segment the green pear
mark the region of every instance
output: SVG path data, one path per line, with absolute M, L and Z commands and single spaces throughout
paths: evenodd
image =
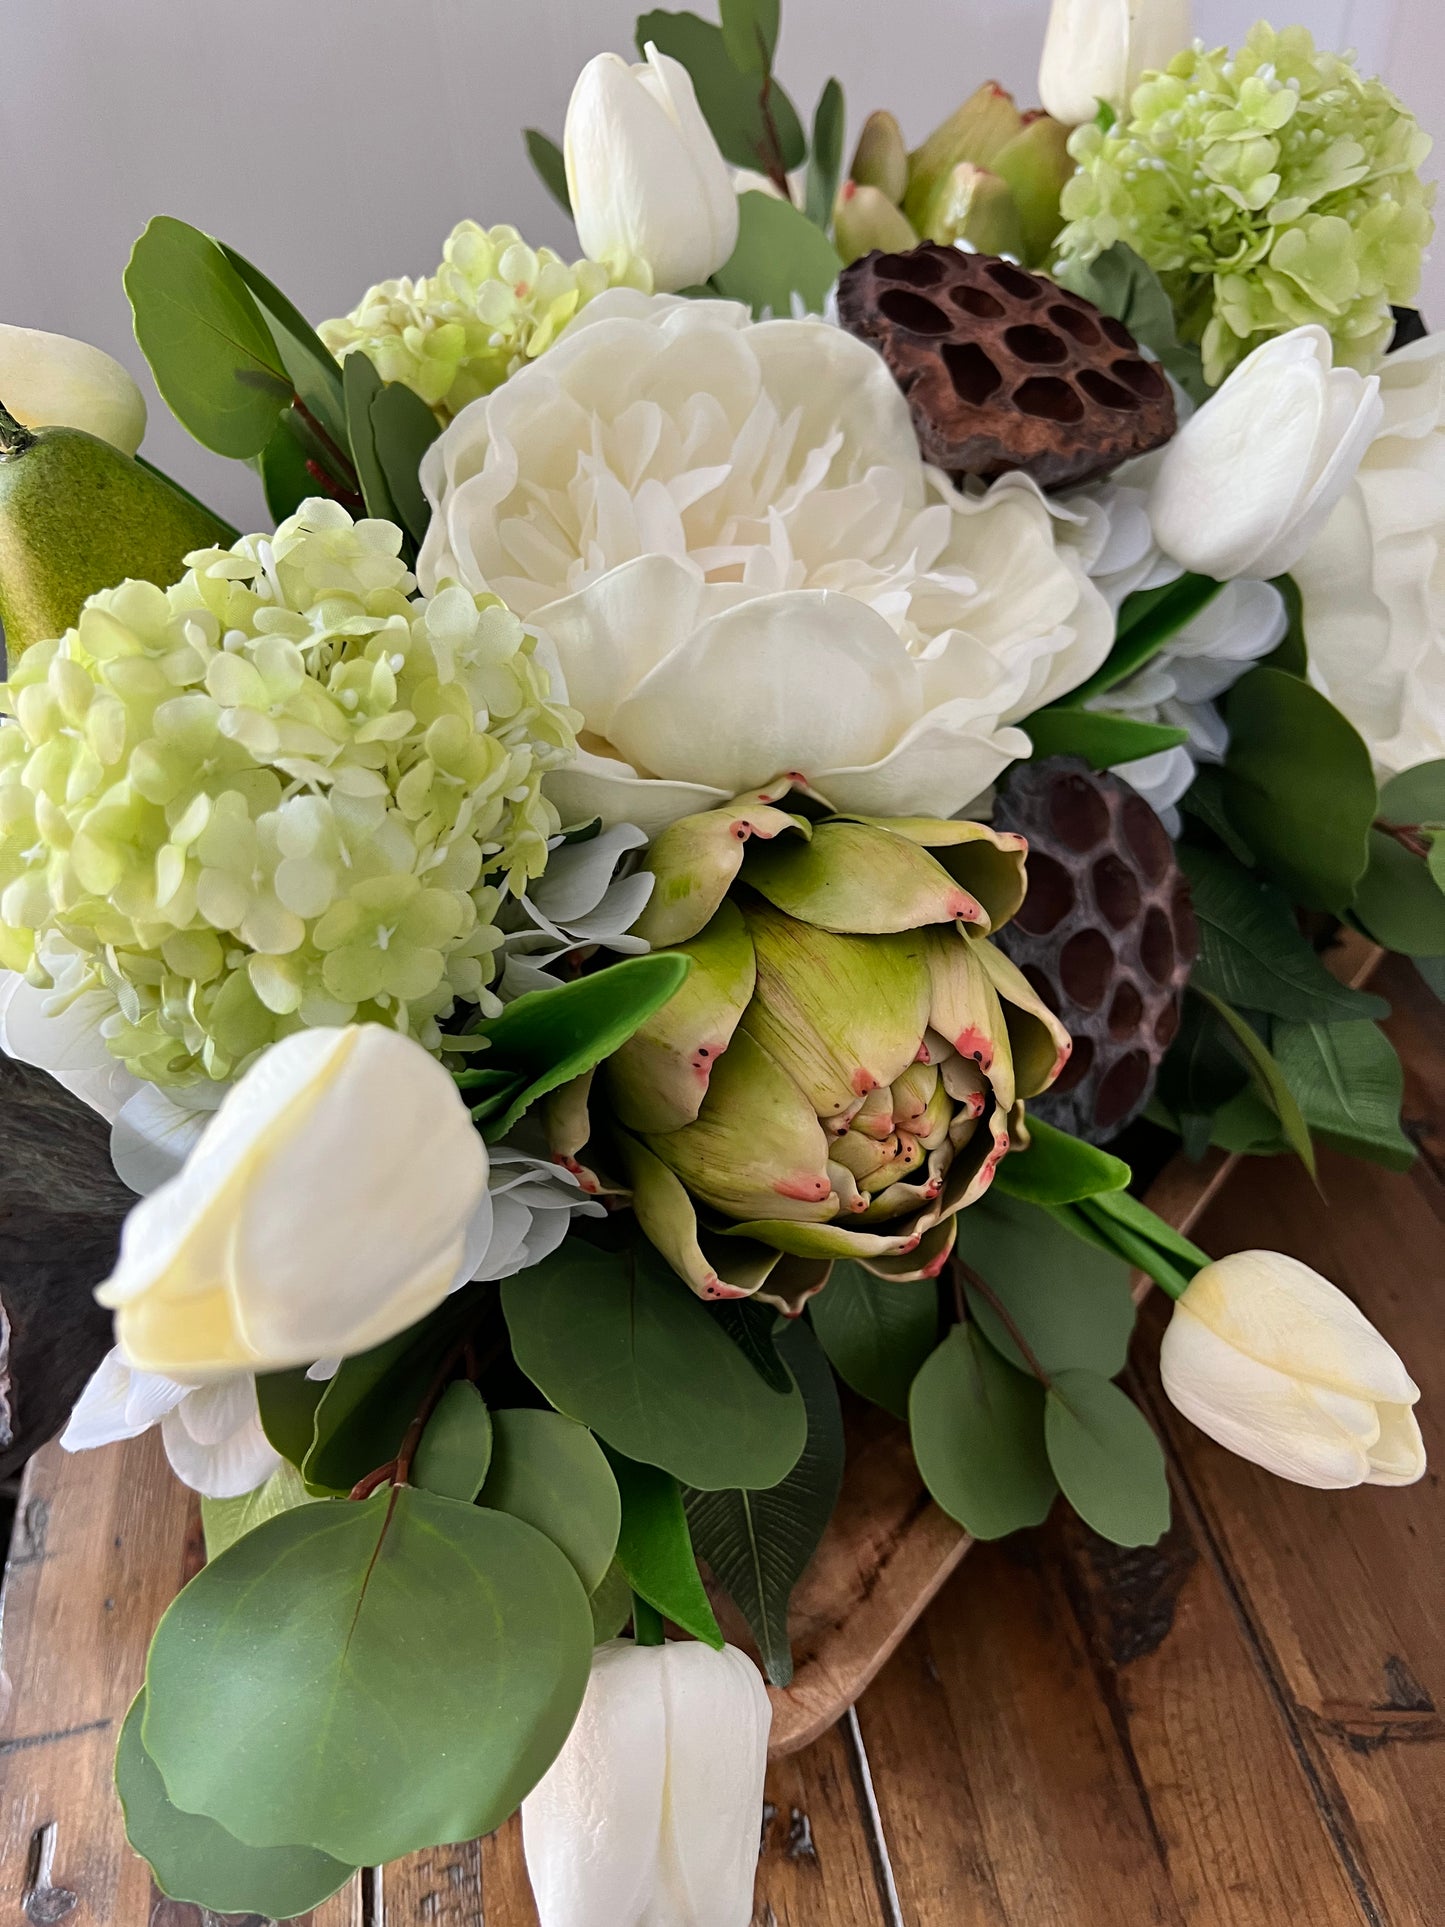
M 155 471 L 87 432 L 65 427 L 25 428 L 0 404 L 0 623 L 11 668 L 31 643 L 61 635 L 75 623 L 88 596 L 132 577 L 169 587 L 184 573 L 184 556 L 195 549 L 231 544 L 236 532 Z

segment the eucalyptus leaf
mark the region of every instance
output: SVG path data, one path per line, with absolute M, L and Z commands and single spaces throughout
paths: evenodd
M 1012 1151 L 999 1167 L 994 1186 L 999 1193 L 1034 1204 L 1058 1205 L 1125 1188 L 1130 1180 L 1130 1167 L 1117 1157 L 1030 1116 L 1027 1124 L 1031 1142 L 1027 1151 Z
M 1244 1016 L 1207 992 L 1201 992 L 1230 1031 L 1250 1070 L 1260 1094 L 1278 1117 L 1286 1140 L 1312 1175 L 1316 1176 L 1316 1160 L 1309 1130 L 1288 1080 L 1267 1045 Z
M 341 367 L 309 322 L 279 288 L 235 250 L 219 242 L 223 255 L 249 290 L 266 319 L 297 398 L 338 446 L 344 446 L 346 425 Z
M 150 1866 L 157 1885 L 165 1896 L 217 1913 L 255 1915 L 258 1909 L 270 1920 L 288 1920 L 308 1912 L 340 1889 L 353 1875 L 355 1868 L 305 1846 L 252 1847 L 244 1845 L 213 1820 L 183 1811 L 170 1802 L 162 1776 L 142 1745 L 142 1727 L 146 1697 L 144 1690 L 134 1700 L 122 1725 L 115 1758 L 115 1780 L 130 1845 Z
M 692 78 L 699 105 L 723 153 L 732 165 L 768 173 L 774 163 L 787 172 L 802 164 L 807 146 L 795 107 L 774 80 L 769 84 L 765 111 L 762 74 L 740 67 L 730 54 L 721 28 L 691 12 L 654 11 L 641 16 L 636 23 L 636 44 L 641 53 L 649 42 L 684 66 Z
M 901 1283 L 876 1276 L 852 1261 L 842 1260 L 834 1264 L 825 1289 L 810 1301 L 809 1313 L 816 1334 L 836 1372 L 855 1392 L 901 1419 L 906 1419 L 911 1383 L 938 1343 L 939 1313 L 936 1291 L 932 1283 Z
M 381 378 L 368 356 L 359 352 L 348 355 L 343 362 L 344 390 L 348 445 L 367 515 L 376 518 L 395 522 L 400 519 L 378 448 L 372 408 L 383 387 Z
M 1401 1128 L 1404 1077 L 1400 1060 L 1388 1037 L 1373 1023 L 1359 1021 L 1328 1025 L 1275 1024 L 1272 1039 L 1279 1066 L 1300 1106 L 1306 1124 L 1351 1152 L 1398 1170 L 1409 1169 L 1416 1160 L 1416 1150 Z
M 1012 1333 L 1016 1330 L 1046 1373 L 1078 1366 L 1111 1378 L 1123 1369 L 1135 1320 L 1128 1268 L 1123 1261 L 1079 1240 L 1063 1222 L 1036 1207 L 993 1195 L 960 1216 L 957 1256 L 962 1263 L 969 1310 L 996 1351 L 1019 1371 L 1031 1370 Z M 982 1293 L 969 1277 L 972 1272 L 987 1289 Z
M 843 265 L 829 238 L 804 214 L 779 198 L 751 189 L 738 196 L 739 236 L 732 256 L 712 277 L 718 294 L 749 306 L 756 316 L 790 317 L 794 310 L 796 294 L 807 312 L 822 313 Z
M 365 1353 L 348 1356 L 325 1386 L 315 1410 L 314 1441 L 299 1469 L 313 1493 L 345 1494 L 373 1470 L 393 1460 L 455 1341 L 458 1330 L 475 1306 L 475 1293 L 455 1293 L 427 1320 Z
M 521 1519 L 541 1532 L 567 1555 L 589 1595 L 601 1584 L 617 1550 L 621 1511 L 618 1487 L 606 1457 L 588 1428 L 555 1412 L 522 1408 L 493 1413 L 494 1445 L 491 1466 L 480 1494 L 480 1503 Z
M 294 411 L 288 409 L 280 415 L 274 433 L 257 460 L 268 511 L 278 524 L 294 513 L 303 501 L 317 493 L 317 484 L 307 466 L 307 452 L 296 432 Z
M 975 1324 L 956 1326 L 917 1374 L 910 1397 L 910 1433 L 919 1471 L 936 1503 L 978 1540 L 994 1540 L 1045 1520 L 1058 1490 L 1044 1445 L 1044 1389 L 1037 1379 L 1014 1368 L 994 1351 Z
M 1122 244 L 1116 244 L 1087 265 L 1074 260 L 1058 274 L 1059 282 L 1096 304 L 1103 312 L 1122 322 L 1142 345 L 1150 349 L 1195 403 L 1206 401 L 1211 391 L 1203 375 L 1202 357 L 1198 348 L 1180 343 L 1173 306 L 1157 275 L 1138 255 Z
M 741 71 L 763 75 L 771 72 L 780 28 L 780 0 L 718 0 L 723 42 L 734 65 Z
M 252 294 L 219 244 L 199 230 L 169 216 L 154 217 L 134 245 L 124 278 L 137 338 L 163 398 L 185 428 L 200 442 L 219 454 L 243 460 L 260 455 L 272 438 L 280 411 L 292 400 L 293 385 L 281 353 Z
M 689 1491 L 684 1499 L 693 1545 L 750 1624 L 770 1683 L 781 1688 L 792 1682 L 793 1664 L 788 1632 L 788 1606 L 793 1590 L 815 1552 L 837 1503 L 844 1472 L 844 1433 L 837 1391 L 829 1363 L 807 1323 L 794 1322 L 779 1340 L 779 1348 L 797 1379 L 807 1410 L 807 1439 L 797 1464 L 782 1481 L 767 1490 Z
M 1377 813 L 1378 796 L 1368 747 L 1347 719 L 1311 684 L 1282 670 L 1261 665 L 1236 683 L 1227 706 L 1230 740 L 1225 763 L 1224 801 L 1231 821 L 1254 852 L 1261 868 L 1306 908 L 1342 913 L 1350 904 L 1369 864 L 1369 834 Z
M 648 1244 L 605 1252 L 574 1238 L 539 1265 L 503 1283 L 502 1300 L 517 1363 L 553 1406 L 592 1428 L 609 1445 L 631 1458 L 668 1470 L 685 1483 L 707 1490 L 774 1486 L 794 1467 L 806 1441 L 807 1418 L 801 1394 L 773 1392 L 700 1302 Z
M 607 1449 L 607 1455 L 620 1491 L 622 1512 L 616 1559 L 632 1591 L 687 1633 L 720 1651 L 724 1641 L 699 1573 L 679 1482 L 670 1474 Z
M 258 1374 L 256 1380 L 258 1409 L 263 1431 L 273 1447 L 296 1468 L 302 1466 L 314 1442 L 315 1416 L 321 1400 L 327 1389 L 327 1381 L 311 1379 L 303 1367 Z
M 1116 1384 L 1087 1371 L 1069 1371 L 1055 1375 L 1047 1395 L 1045 1427 L 1049 1462 L 1063 1492 L 1083 1520 L 1106 1539 L 1128 1548 L 1155 1545 L 1168 1529 L 1170 1518 L 1169 1490 L 1163 1449 L 1140 1410 Z
M 617 1638 L 631 1617 L 633 1605 L 633 1591 L 621 1566 L 614 1559 L 600 1585 L 591 1594 L 590 1603 L 593 1619 L 594 1645 Z
M 248 1534 L 186 1585 L 160 1622 L 149 1656 L 143 1742 L 176 1806 L 214 1819 L 249 1845 L 282 1846 L 297 1836 L 349 1865 L 378 1864 L 433 1844 L 474 1839 L 500 1825 L 547 1769 L 573 1724 L 586 1687 L 592 1655 L 592 1619 L 586 1594 L 567 1558 L 539 1532 L 509 1515 L 402 1487 L 359 1502 L 330 1501 L 291 1511 Z
M 219 1499 L 202 1496 L 201 1511 L 207 1559 L 215 1559 L 245 1534 L 284 1512 L 312 1501 L 296 1467 L 285 1461 L 269 1478 L 251 1492 L 235 1498 Z
M 397 520 L 419 550 L 430 524 L 431 510 L 418 477 L 423 455 L 442 430 L 436 415 L 421 397 L 402 382 L 383 384 L 373 395 L 370 408 L 372 445 Z M 355 354 L 347 360 L 365 359 Z
M 1370 865 L 1355 898 L 1354 914 L 1373 938 L 1392 950 L 1420 959 L 1445 954 L 1445 889 L 1431 867 L 1439 864 L 1438 844 L 1428 860 L 1406 847 L 1394 835 L 1372 828 L 1370 839 Z M 1378 820 L 1403 830 L 1417 832 L 1422 825 L 1445 822 L 1445 760 L 1419 766 L 1390 780 L 1380 793 Z
M 527 152 L 535 172 L 558 205 L 570 218 L 573 214 L 563 152 L 555 141 L 538 129 L 526 129 L 524 136 Z
M 1095 770 L 1111 769 L 1167 751 L 1188 741 L 1187 729 L 1142 722 L 1128 717 L 1064 705 L 1035 712 L 1020 725 L 1031 738 L 1033 759 L 1067 755 L 1082 757 Z
M 829 228 L 842 173 L 845 132 L 845 101 L 842 86 L 835 78 L 830 78 L 822 91 L 815 111 L 806 189 L 806 211 L 808 218 L 825 231 Z
M 1125 599 L 1118 615 L 1115 645 L 1103 666 L 1068 696 L 1067 705 L 1077 707 L 1128 679 L 1144 666 L 1221 593 L 1223 585 L 1213 579 L 1187 573 L 1166 585 L 1136 592 Z
M 461 1379 L 446 1387 L 422 1433 L 411 1472 L 412 1483 L 420 1488 L 470 1504 L 477 1498 L 488 1475 L 493 1449 L 493 1422 L 477 1386 Z

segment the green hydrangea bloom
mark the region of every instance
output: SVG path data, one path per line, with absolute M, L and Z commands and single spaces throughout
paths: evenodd
M 338 357 L 359 349 L 368 354 L 384 381 L 406 383 L 445 418 L 497 387 L 524 364 L 544 352 L 579 309 L 613 282 L 607 267 L 583 259 L 570 265 L 549 249 L 533 250 L 510 225 L 486 229 L 466 220 L 455 228 L 445 244 L 443 262 L 432 277 L 394 279 L 373 287 L 348 317 L 321 323 L 321 337 Z
M 1266 338 L 1311 322 L 1331 332 L 1340 362 L 1366 370 L 1376 365 L 1392 335 L 1391 303 L 1409 304 L 1417 296 L 1423 254 L 1433 234 L 1433 191 L 1418 176 L 1432 142 L 1382 82 L 1360 76 L 1351 57 L 1318 51 L 1308 30 L 1260 24 L 1237 53 L 1196 45 L 1138 86 L 1126 117 L 1108 129 L 1094 124 L 1077 130 L 1069 144 L 1080 170 L 1064 189 L 1061 260 L 1086 264 L 1112 245 L 1124 242 L 1156 270 L 1173 301 L 1183 336 L 1203 347 L 1206 379 L 1215 384 Z
M 541 791 L 544 774 L 569 759 L 580 717 L 552 700 L 533 640 L 500 601 L 450 585 L 424 599 L 399 557 L 401 531 L 383 520 L 352 521 L 335 502 L 311 500 L 274 533 L 189 556 L 189 574 L 167 592 L 137 580 L 91 597 L 65 637 L 31 646 L 0 691 L 0 765 L 0 961 L 68 994 L 101 987 L 115 1002 L 103 1027 L 111 1050 L 139 1076 L 163 1085 L 235 1077 L 268 1044 L 305 1025 L 380 1020 L 439 1048 L 439 1024 L 459 997 L 492 1009 L 501 900 L 541 874 L 559 818 Z

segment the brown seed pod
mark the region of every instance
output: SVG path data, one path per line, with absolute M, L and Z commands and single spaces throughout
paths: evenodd
M 991 478 L 1020 469 L 1047 489 L 1082 483 L 1166 443 L 1178 429 L 1174 395 L 1160 367 L 1144 357 L 1129 330 L 1080 297 L 1003 259 L 928 243 L 905 253 L 872 252 L 844 270 L 837 292 L 841 325 L 878 348 L 908 399 L 923 457 L 955 477 Z
M 1164 825 L 1145 799 L 1117 775 L 1095 773 L 1079 758 L 1061 757 L 1016 766 L 995 804 L 994 824 L 1029 838 L 1028 896 L 1016 918 L 995 939 L 1074 1036 L 1074 1053 L 1055 1086 L 1028 1107 L 1045 1121 L 1093 1143 L 1107 1143 L 1142 1112 L 1153 1092 L 1160 1065 L 1181 1024 L 1181 998 L 1199 951 L 1199 934 L 1188 885 Z

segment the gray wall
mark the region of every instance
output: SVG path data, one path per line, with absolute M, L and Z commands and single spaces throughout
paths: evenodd
M 594 51 L 629 48 L 634 0 L 67 0 L 0 0 L 0 318 L 86 337 L 128 362 L 154 402 L 147 452 L 244 526 L 262 511 L 250 474 L 192 444 L 153 395 L 133 341 L 120 278 L 131 242 L 152 213 L 171 212 L 217 233 L 254 259 L 315 319 L 346 310 L 372 280 L 431 269 L 450 225 L 463 216 L 516 223 L 531 239 L 574 251 L 568 226 L 530 174 L 519 131 L 531 123 L 558 134 L 574 75 Z M 846 87 L 852 127 L 875 104 L 893 107 L 916 138 L 989 75 L 1031 99 L 1047 0 L 784 0 L 781 69 L 796 99 L 809 108 L 829 72 Z M 1368 68 L 1386 73 L 1445 142 L 1445 4 L 1440 0 L 1278 0 L 1271 17 L 1300 19 L 1331 45 L 1357 45 Z M 1255 0 L 1195 0 L 1199 30 L 1211 39 L 1236 39 L 1261 11 Z M 1445 316 L 1445 271 L 1432 266 L 1433 309 Z

